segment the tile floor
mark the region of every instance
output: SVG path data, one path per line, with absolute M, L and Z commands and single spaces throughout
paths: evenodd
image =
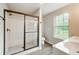
M 45 44 L 41 50 L 38 50 L 28 54 L 29 55 L 69 55 L 57 49 L 52 47 L 51 45 L 47 44 Z

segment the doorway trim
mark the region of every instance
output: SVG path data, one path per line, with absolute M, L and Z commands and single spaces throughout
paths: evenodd
M 39 47 L 39 16 L 35 16 L 23 13 L 15 11 L 4 9 L 4 36 L 3 47 L 3 55 L 5 55 L 6 51 L 5 52 L 6 48 L 5 50 L 6 44 L 6 40 L 5 35 L 6 37 L 6 31 L 5 33 L 6 29 L 5 31 L 6 23 L 5 25 L 6 21 L 5 22 L 6 18 L 5 20 L 6 13 L 5 12 L 10 12 L 20 14 L 24 15 L 24 48 L 23 46 L 24 50 L 22 51 L 21 51 L 11 54 L 12 55 L 22 52 L 23 52 L 30 49 L 37 47 Z M 34 17 L 38 19 L 38 22 L 37 27 L 38 25 L 37 30 L 37 46 L 32 47 L 27 49 L 25 49 L 25 16 L 29 16 Z

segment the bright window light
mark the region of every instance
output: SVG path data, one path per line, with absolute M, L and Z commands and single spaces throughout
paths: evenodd
M 69 30 L 68 32 L 69 24 L 69 13 L 63 13 L 65 14 L 61 14 L 57 16 L 55 16 L 54 23 L 54 36 L 55 38 L 66 39 L 69 37 Z

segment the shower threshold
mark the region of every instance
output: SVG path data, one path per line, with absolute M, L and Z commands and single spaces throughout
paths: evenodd
M 34 46 L 30 45 L 31 48 L 29 48 L 28 44 L 27 47 L 24 51 L 24 49 L 22 45 L 17 45 L 19 46 L 10 47 L 7 49 L 6 50 L 6 55 L 14 55 L 18 53 L 24 52 L 25 51 L 30 50 L 37 47 L 39 46 Z
M 34 47 L 31 49 L 27 49 L 24 51 L 18 52 L 20 53 L 12 54 L 15 55 L 26 55 L 30 53 L 35 51 L 40 50 L 40 47 Z

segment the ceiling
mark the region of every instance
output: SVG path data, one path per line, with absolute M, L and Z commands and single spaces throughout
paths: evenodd
M 29 14 L 33 14 L 35 11 L 39 10 L 40 6 L 40 3 L 9 3 L 7 4 L 9 9 L 12 10 L 13 10 L 25 13 Z M 44 16 L 50 13 L 55 11 L 56 10 L 61 8 L 69 4 L 70 3 L 43 3 L 41 8 L 42 10 L 42 12 L 43 16 Z
M 18 11 L 21 12 L 25 13 L 30 14 L 34 13 L 40 6 L 40 4 L 38 3 L 8 3 L 7 5 L 10 10 Z
M 69 3 L 46 3 L 42 5 L 42 12 L 43 16 L 44 16 L 50 13 L 55 11 L 56 10 L 61 8 L 67 5 L 69 5 Z

